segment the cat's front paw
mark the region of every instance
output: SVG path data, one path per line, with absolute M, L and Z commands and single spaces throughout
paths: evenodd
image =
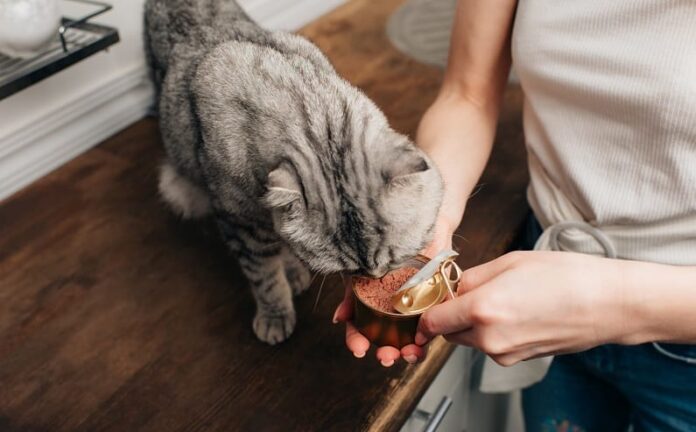
M 290 252 L 287 250 L 283 256 L 286 279 L 291 288 L 293 295 L 299 295 L 308 289 L 312 281 L 312 277 L 311 273 L 306 265 Z
M 291 267 L 286 268 L 286 277 L 294 295 L 298 295 L 302 293 L 308 289 L 312 280 L 311 272 L 303 265 Z
M 257 337 L 262 341 L 272 345 L 279 343 L 287 339 L 292 333 L 294 329 L 296 321 L 296 316 L 294 310 L 284 314 L 269 314 L 258 311 L 254 318 L 253 323 L 253 329 Z

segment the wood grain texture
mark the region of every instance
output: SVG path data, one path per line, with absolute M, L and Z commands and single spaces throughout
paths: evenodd
M 234 260 L 220 243 L 210 222 L 192 223 L 179 221 L 167 211 L 156 196 L 156 167 L 163 154 L 155 121 L 146 118 L 0 204 L 0 431 L 340 431 L 365 430 L 386 431 L 398 429 L 452 350 L 442 339 L 433 343 L 424 364 L 383 369 L 372 357 L 357 361 L 343 346 L 343 327 L 331 325 L 331 315 L 341 296 L 338 277 L 328 277 L 316 311 L 312 310 L 319 283 L 297 300 L 298 322 L 294 335 L 276 348 L 259 343 L 252 334 L 253 300 Z M 393 49 L 384 36 L 384 21 L 400 0 L 354 0 L 301 31 L 327 53 L 340 73 L 360 87 L 384 109 L 396 129 L 413 135 L 421 113 L 435 97 L 442 72 L 412 61 Z M 471 200 L 465 221 L 458 232 L 469 240 L 459 243 L 461 266 L 468 267 L 501 254 L 508 247 L 527 210 L 524 195 L 526 175 L 520 120 L 521 93 L 517 88 L 507 92 L 495 153 L 482 181 L 484 188 Z

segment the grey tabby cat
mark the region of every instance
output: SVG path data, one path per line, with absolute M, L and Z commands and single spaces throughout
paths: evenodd
M 306 264 L 317 272 L 363 272 L 377 277 L 418 252 L 431 238 L 443 188 L 440 176 L 428 158 L 406 137 L 393 131 L 378 108 L 363 94 L 341 78 L 317 47 L 297 35 L 267 31 L 254 24 L 237 4 L 230 0 L 147 0 L 145 13 L 148 53 L 159 97 L 160 124 L 167 157 L 160 174 L 160 193 L 182 217 L 199 217 L 212 212 L 228 247 L 238 255 L 240 265 L 250 284 L 258 307 L 252 326 L 258 338 L 273 345 L 287 338 L 293 330 L 296 319 L 291 295 L 307 290 L 311 278 Z

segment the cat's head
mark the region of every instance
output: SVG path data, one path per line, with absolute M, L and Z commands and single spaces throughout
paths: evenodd
M 352 134 L 348 137 L 334 139 L 347 141 L 331 147 L 331 151 L 322 155 L 314 153 L 288 157 L 268 174 L 265 202 L 272 212 L 275 228 L 300 258 L 316 271 L 323 272 L 348 271 L 380 276 L 416 254 L 431 240 L 443 192 L 442 180 L 432 161 L 406 137 L 393 131 L 386 125 L 373 132 Z

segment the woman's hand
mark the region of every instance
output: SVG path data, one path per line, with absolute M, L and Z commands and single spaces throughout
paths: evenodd
M 363 358 L 371 345 L 366 337 L 359 333 L 351 321 L 353 313 L 352 289 L 346 278 L 345 283 L 345 295 L 343 300 L 336 310 L 333 319 L 333 323 L 346 322 L 346 345 L 356 358 Z M 404 347 L 400 350 L 394 347 L 388 346 L 379 347 L 376 352 L 377 359 L 384 367 L 390 367 L 401 357 L 409 363 L 416 363 L 424 358 L 426 350 L 421 346 L 412 344 Z M 452 231 L 452 224 L 448 223 L 442 215 L 436 223 L 436 228 L 433 240 L 429 246 L 421 253 L 431 257 L 446 248 L 451 248 Z
M 333 319 L 333 323 L 346 322 L 346 335 L 345 337 L 346 345 L 356 358 L 363 358 L 370 347 L 370 343 L 366 337 L 359 333 L 351 321 L 353 314 L 353 304 L 351 296 L 352 288 L 346 279 L 345 295 L 343 300 L 336 310 Z M 401 357 L 409 363 L 416 363 L 425 356 L 425 350 L 423 347 L 413 344 L 403 347 L 400 351 L 397 347 L 383 346 L 376 349 L 376 359 L 385 367 L 391 367 Z
M 450 342 L 475 347 L 490 355 L 498 363 L 505 366 L 527 359 L 546 355 L 581 351 L 604 343 L 618 342 L 634 332 L 634 320 L 629 319 L 624 312 L 626 304 L 621 282 L 622 274 L 620 261 L 566 252 L 512 252 L 490 262 L 463 272 L 458 291 L 458 297 L 429 309 L 420 320 L 416 343 L 422 345 L 436 335 L 441 334 Z

